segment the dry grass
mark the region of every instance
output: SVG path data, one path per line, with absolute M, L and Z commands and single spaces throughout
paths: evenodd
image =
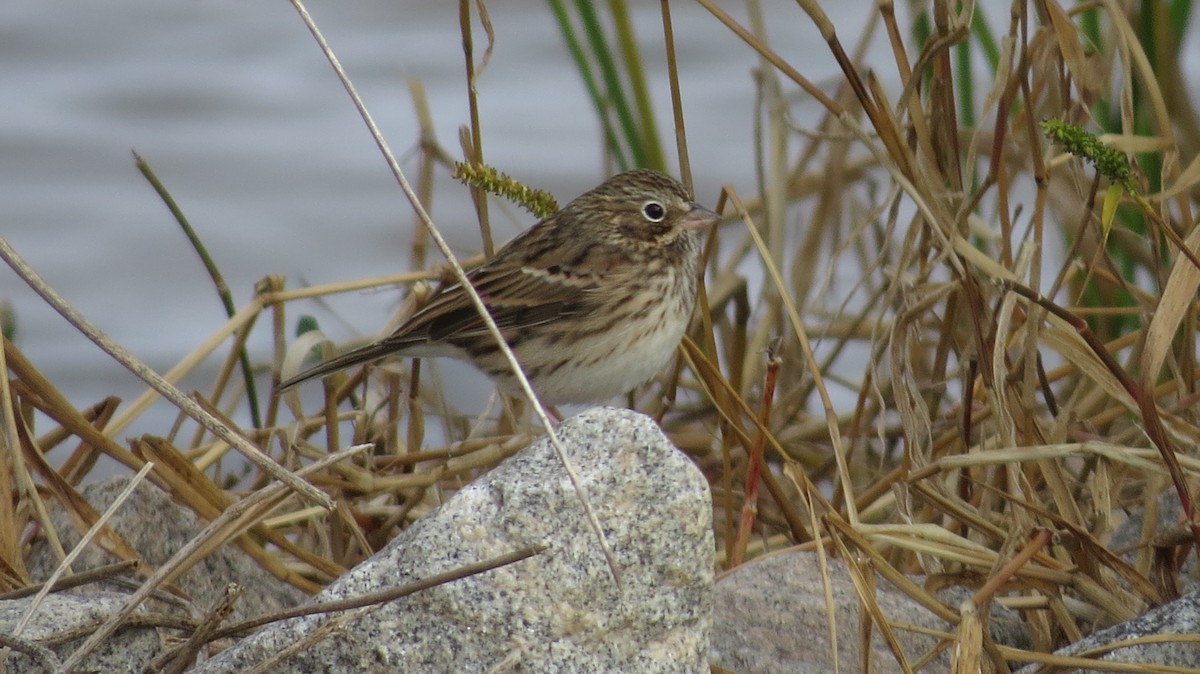
M 1015 2 L 1011 23 L 996 27 L 996 63 L 982 68 L 981 33 L 935 1 L 926 39 L 907 38 L 885 4 L 861 43 L 886 39 L 896 55 L 895 91 L 856 67 L 830 26 L 823 33 L 845 76 L 833 91 L 821 91 L 758 37 L 762 31 L 737 25 L 709 0 L 700 2 L 763 58 L 760 183 L 754 193 L 727 192 L 722 205 L 735 219 L 713 241 L 702 309 L 676 366 L 630 397 L 631 406 L 660 419 L 664 429 L 709 475 L 713 488 L 721 567 L 794 544 L 864 561 L 885 578 L 925 573 L 932 587 L 961 583 L 975 591 L 975 604 L 1017 603 L 1041 654 L 1175 596 L 1180 562 L 1200 536 L 1185 523 L 1168 532 L 1147 524 L 1132 564 L 1108 549 L 1109 536 L 1128 510 L 1156 513 L 1160 493 L 1175 491 L 1188 511 L 1200 471 L 1194 298 L 1200 270 L 1171 240 L 1196 248 L 1197 114 L 1177 82 L 1178 49 L 1148 55 L 1116 2 L 1065 8 L 1053 2 Z M 357 289 L 444 279 L 448 272 L 436 267 L 388 279 L 291 291 L 276 278 L 166 378 L 173 380 L 215 351 L 227 354 L 221 376 L 196 401 L 291 472 L 354 444 L 372 445 L 305 478 L 338 503 L 332 511 L 281 493 L 225 525 L 211 540 L 231 540 L 279 577 L 312 592 L 363 559 L 464 484 L 528 443 L 536 433 L 524 404 L 508 399 L 479 414 L 453 411 L 438 383 L 410 362 L 374 369 L 366 386 L 359 372 L 326 386 L 323 401 L 310 406 L 264 393 L 260 428 L 238 428 L 226 415 L 246 405 L 246 386 L 238 384 L 240 346 L 251 329 L 273 331 L 272 381 L 320 343 L 318 332 L 290 341 L 287 310 L 293 302 Z M 89 526 L 97 518 L 73 492 L 102 454 L 136 470 L 153 460 L 148 477 L 208 521 L 269 482 L 262 470 L 247 472 L 228 444 L 190 422 L 127 447 L 114 440 L 156 393 L 119 410 L 112 400 L 78 411 L 6 341 L 7 387 L 2 387 L 9 453 L 0 486 L 0 586 L 24 585 L 21 532 L 44 520 L 47 501 L 58 500 Z M 1146 197 L 1140 205 L 1127 193 L 1108 233 L 1102 208 L 1110 185 L 1088 165 L 1047 141 L 1038 123 L 1051 117 L 1094 130 L 1102 104 L 1119 131 L 1100 136 L 1108 146 L 1139 156 L 1132 184 Z M 1001 671 L 1025 661 L 1055 662 L 1048 656 L 996 648 L 978 624 L 988 613 L 944 606 L 910 583 L 904 589 L 960 628 L 950 637 L 959 651 Z M 798 89 L 824 106 L 826 118 L 798 125 L 785 112 Z M 430 142 L 415 192 L 423 195 L 446 153 Z M 75 447 L 62 465 L 49 466 L 42 457 L 63 444 Z M 1080 27 L 1091 10 L 1101 41 L 1091 46 Z M 37 411 L 53 422 L 36 437 L 29 426 Z M 976 61 L 975 77 L 962 78 L 962 50 Z M 413 252 L 414 269 L 425 267 L 424 242 Z M 424 295 L 415 291 L 401 313 L 412 310 Z M 133 554 L 109 540 L 116 558 Z M 837 270 L 857 270 L 849 282 Z

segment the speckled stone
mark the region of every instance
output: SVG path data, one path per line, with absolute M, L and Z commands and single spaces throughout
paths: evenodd
M 1143 532 L 1146 510 L 1140 507 L 1132 510 L 1124 520 L 1116 527 L 1107 545 L 1110 550 L 1122 551 L 1121 556 L 1125 561 L 1136 567 L 1140 555 L 1149 555 L 1152 549 L 1151 544 L 1154 538 L 1182 525 L 1185 520 L 1178 494 L 1172 489 L 1168 488 L 1158 495 L 1155 511 L 1155 525 L 1147 536 Z M 1182 561 L 1182 565 L 1175 577 L 1178 582 L 1179 594 L 1185 594 L 1200 591 L 1200 570 L 1197 563 L 1197 555 L 1189 554 Z
M 833 672 L 837 663 L 842 671 L 858 672 L 864 662 L 859 633 L 860 601 L 842 560 L 827 560 L 838 635 L 836 657 L 833 648 L 821 569 L 815 553 L 793 551 L 764 556 L 740 567 L 722 577 L 715 588 L 715 629 L 711 649 L 711 663 L 740 674 L 765 674 L 769 672 Z M 945 630 L 948 625 L 933 618 L 929 612 L 889 585 L 878 580 L 875 600 L 890 619 Z M 902 671 L 885 643 L 877 639 L 871 644 L 872 672 L 892 673 Z M 935 645 L 933 638 L 898 630 L 907 654 L 912 658 Z M 945 654 L 932 664 L 932 671 L 948 671 L 949 659 Z
M 550 546 L 543 554 L 503 568 L 443 585 L 354 615 L 313 616 L 269 626 L 194 672 L 239 672 L 278 655 L 267 671 L 313 672 L 708 672 L 707 655 L 711 623 L 713 546 L 710 496 L 706 480 L 647 417 L 625 410 L 594 409 L 563 422 L 558 429 L 613 550 L 624 587 L 619 591 L 562 466 L 545 439 L 533 444 L 470 485 L 319 595 L 317 601 L 339 599 L 395 587 L 538 543 Z
M 27 643 L 43 646 L 57 660 L 36 662 L 29 654 L 13 650 L 1 670 L 9 674 L 43 673 L 54 669 L 78 647 L 89 634 L 88 630 L 122 608 L 127 600 L 126 595 L 95 592 L 86 595 L 52 594 L 47 596 L 17 638 Z M 75 672 L 140 672 L 160 652 L 162 637 L 154 628 L 125 628 L 113 634 L 86 658 Z M 0 602 L 0 633 L 11 639 L 16 626 L 31 604 L 33 597 Z M 63 642 L 57 641 L 56 636 L 77 631 L 76 638 Z M 54 640 L 53 645 L 47 645 L 48 640 Z
M 230 620 L 239 621 L 298 605 L 307 598 L 304 593 L 271 575 L 234 545 L 227 545 L 208 554 L 173 583 L 193 598 L 192 616 L 204 615 L 223 595 L 228 584 L 235 583 L 244 589 L 234 606 Z M 108 521 L 108 525 L 153 568 L 161 566 L 203 530 L 204 525 L 193 512 L 174 503 L 168 495 L 149 482 L 141 482 Z M 129 477 L 119 477 L 82 486 L 79 492 L 97 512 L 104 512 L 128 483 Z M 58 562 L 45 539 L 38 539 L 25 560 L 30 574 L 36 583 L 44 580 L 57 568 Z M 71 566 L 78 572 L 121 561 L 97 545 L 93 544 L 84 549 Z M 72 549 L 80 539 L 79 533 L 61 507 L 56 504 L 51 509 L 51 521 L 66 550 Z M 100 590 L 129 593 L 129 586 L 100 582 L 74 590 L 82 594 Z M 154 611 L 175 611 L 176 605 L 151 602 Z M 134 578 L 135 585 L 142 580 Z
M 837 665 L 844 672 L 860 672 L 865 658 L 860 637 L 861 603 L 844 560 L 829 557 L 827 563 L 837 636 L 836 658 L 832 643 L 822 568 L 815 552 L 789 550 L 760 557 L 723 576 L 716 584 L 714 604 L 714 628 L 710 656 L 711 663 L 739 674 L 765 674 L 779 672 L 834 672 Z M 883 578 L 875 578 L 874 599 L 885 617 L 894 624 L 915 626 L 951 633 L 955 627 L 941 620 Z M 993 605 L 989 628 L 992 641 L 1007 646 L 1028 647 L 1028 635 L 1017 613 Z M 903 628 L 893 631 L 910 665 L 937 646 L 935 638 Z M 876 628 L 869 648 L 872 673 L 887 674 L 904 671 Z M 943 650 L 922 671 L 949 671 L 949 653 Z M 969 592 L 940 592 L 938 598 L 949 606 L 956 607 Z M 921 577 L 912 579 L 921 585 Z
M 1200 668 L 1200 645 L 1191 638 L 1200 631 L 1200 593 L 1192 593 L 1153 609 L 1138 617 L 1093 634 L 1078 642 L 1055 652 L 1055 656 L 1074 656 L 1087 651 L 1100 653 L 1095 659 L 1105 662 L 1147 665 L 1147 671 L 1156 671 L 1155 667 L 1174 667 L 1190 671 Z M 1113 649 L 1111 645 L 1141 638 L 1162 636 L 1162 640 L 1150 639 L 1145 643 Z M 1040 670 L 1037 665 L 1028 665 L 1017 674 L 1032 674 Z M 1071 671 L 1088 674 L 1111 670 L 1078 669 Z M 1181 639 L 1171 640 L 1170 635 L 1181 635 Z

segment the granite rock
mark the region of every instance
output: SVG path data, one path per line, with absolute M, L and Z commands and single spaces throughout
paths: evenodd
M 904 671 L 874 625 L 869 648 L 864 652 L 860 631 L 860 600 L 844 561 L 836 558 L 827 559 L 838 646 L 833 648 L 822 572 L 816 552 L 791 550 L 767 555 L 740 566 L 722 577 L 716 584 L 714 602 L 714 628 L 709 661 L 721 668 L 741 674 L 762 674 L 778 672 L 835 672 L 835 663 L 844 672 L 864 671 L 863 666 L 869 656 L 872 673 L 888 673 Z M 922 628 L 952 633 L 956 627 L 940 619 L 882 578 L 875 578 L 874 599 L 885 617 L 894 625 L 914 625 Z M 1028 637 L 1018 615 L 1000 607 L 993 607 L 988 631 L 994 642 L 1016 647 L 1027 647 Z M 906 629 L 893 629 L 901 649 L 911 666 L 939 645 L 933 637 Z M 948 671 L 950 664 L 948 652 L 943 650 L 921 671 Z M 955 608 L 968 593 L 947 592 L 937 595 L 943 603 Z
M 1138 617 L 1098 632 L 1055 652 L 1056 656 L 1075 656 L 1087 652 L 1098 653 L 1093 657 L 1104 662 L 1132 664 L 1147 666 L 1147 671 L 1170 667 L 1193 671 L 1200 668 L 1200 645 L 1194 639 L 1195 634 L 1200 633 L 1200 593 L 1190 593 L 1176 600 L 1155 608 Z M 1144 643 L 1114 648 L 1114 644 L 1147 637 Z M 1040 670 L 1035 664 L 1020 670 L 1019 674 L 1032 674 Z M 1099 668 L 1070 670 L 1082 673 L 1113 671 Z M 1171 640 L 1170 635 L 1180 635 L 1181 639 Z
M 10 674 L 42 673 L 55 670 L 83 641 L 94 627 L 124 606 L 127 596 L 120 594 L 93 592 L 84 596 L 69 594 L 52 594 L 45 597 L 19 634 L 14 636 L 16 626 L 32 604 L 32 597 L 0 602 L 0 634 L 35 647 L 37 655 L 17 650 L 10 652 L 0 670 Z M 127 627 L 112 635 L 87 657 L 76 672 L 139 672 L 159 653 L 163 636 L 154 628 Z M 74 638 L 62 642 L 56 638 L 66 633 L 76 633 Z
M 669 443 L 651 419 L 625 410 L 593 409 L 563 422 L 557 429 L 611 547 L 623 582 L 618 588 L 564 469 L 546 439 L 540 440 L 472 483 L 317 596 L 317 602 L 353 597 L 402 585 L 537 544 L 548 546 L 544 552 L 518 563 L 442 585 L 382 605 L 331 615 L 321 614 L 270 625 L 194 671 L 207 673 L 243 671 L 253 666 L 288 672 L 543 672 L 706 672 L 712 601 L 713 545 L 709 488 L 699 471 Z
M 271 575 L 234 545 L 226 545 L 206 556 L 173 583 L 192 597 L 195 605 L 185 612 L 193 617 L 205 615 L 211 606 L 221 598 L 230 583 L 237 583 L 243 591 L 231 614 L 230 621 L 238 621 L 297 605 L 307 599 L 304 593 Z M 203 530 L 204 525 L 193 512 L 174 503 L 170 497 L 151 483 L 142 482 L 108 521 L 108 525 L 151 567 L 158 568 Z M 129 482 L 126 476 L 81 486 L 80 493 L 97 512 L 104 512 Z M 43 582 L 59 564 L 45 540 L 39 540 L 32 548 L 25 561 L 34 582 Z M 85 548 L 71 565 L 75 573 L 121 561 L 95 544 Z M 50 510 L 52 524 L 59 535 L 65 549 L 70 550 L 79 542 L 80 535 L 62 509 L 57 505 Z M 131 583 L 101 582 L 76 590 L 89 593 L 98 590 L 130 593 L 143 579 L 133 578 Z M 155 610 L 175 610 L 174 604 L 155 604 Z

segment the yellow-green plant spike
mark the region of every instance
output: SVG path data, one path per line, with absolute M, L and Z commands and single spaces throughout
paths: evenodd
M 1129 161 L 1123 152 L 1105 145 L 1094 135 L 1077 126 L 1058 119 L 1047 119 L 1041 122 L 1041 127 L 1050 139 L 1064 148 L 1067 152 L 1086 159 L 1096 167 L 1100 174 L 1113 183 L 1122 185 L 1126 190 L 1132 193 L 1137 191 L 1132 184 L 1132 172 Z
M 1106 191 L 1102 207 L 1102 241 L 1106 244 L 1120 200 L 1128 193 L 1137 198 L 1139 195 L 1133 183 L 1131 165 L 1124 153 L 1104 144 L 1094 135 L 1077 126 L 1058 119 L 1046 119 L 1041 122 L 1041 127 L 1048 137 L 1071 154 L 1087 159 L 1111 184 Z
M 484 164 L 456 162 L 453 177 L 467 185 L 481 188 L 490 193 L 507 199 L 519 205 L 540 218 L 547 217 L 558 210 L 557 202 L 550 194 L 544 191 L 527 187 L 508 175 Z

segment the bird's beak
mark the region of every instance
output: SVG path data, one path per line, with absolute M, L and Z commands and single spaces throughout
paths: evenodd
M 687 230 L 700 231 L 705 230 L 721 221 L 722 217 L 713 211 L 706 208 L 695 203 L 691 203 L 692 209 L 684 215 L 680 222 L 679 226 L 683 229 Z

